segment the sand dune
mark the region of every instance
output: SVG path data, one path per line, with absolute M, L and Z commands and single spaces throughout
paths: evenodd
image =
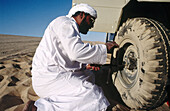
M 32 88 L 31 81 L 31 66 L 32 60 L 35 50 L 39 43 L 41 39 L 42 38 L 34 37 L 15 36 L 13 35 L 0 35 L 0 111 L 22 111 L 23 108 L 26 103 L 30 100 L 36 100 L 40 97 L 37 96 Z M 97 81 L 98 79 L 98 84 L 103 86 L 104 88 L 105 93 L 109 100 L 118 102 L 122 104 L 123 104 L 120 98 L 118 92 L 117 94 L 116 89 L 112 91 L 109 90 L 111 86 L 103 85 L 104 82 L 106 82 L 106 78 L 104 78 L 99 75 Z M 160 107 L 165 109 L 161 111 L 168 111 L 166 104 Z M 108 67 L 104 67 L 102 71 L 107 72 Z M 107 63 L 109 63 L 109 58 L 112 56 L 108 55 L 108 58 Z M 155 110 L 155 111 L 159 111 L 159 108 Z M 92 44 L 96 44 L 97 43 L 91 42 Z M 103 72 L 99 72 L 100 74 Z

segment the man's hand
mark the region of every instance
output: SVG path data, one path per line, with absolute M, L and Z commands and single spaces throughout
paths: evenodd
M 92 64 L 88 64 L 86 67 L 86 69 L 93 70 L 97 71 L 100 70 L 101 65 Z
M 119 46 L 116 42 L 112 41 L 114 42 L 109 42 L 105 43 L 105 44 L 107 48 L 107 52 L 109 52 L 107 53 L 112 52 L 113 48 L 118 48 Z

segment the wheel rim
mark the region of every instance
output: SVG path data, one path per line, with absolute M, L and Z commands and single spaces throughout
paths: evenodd
M 134 45 L 126 46 L 125 44 L 126 48 L 123 49 L 125 49 L 125 53 L 123 55 L 123 62 L 125 66 L 123 70 L 119 72 L 121 73 L 120 74 L 119 77 L 120 81 L 125 88 L 129 88 L 133 87 L 138 79 L 138 73 L 137 73 L 139 68 L 138 63 L 138 54 L 136 49 Z

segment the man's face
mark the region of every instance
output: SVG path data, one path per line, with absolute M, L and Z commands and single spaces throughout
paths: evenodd
M 94 26 L 95 18 L 90 15 L 85 15 L 85 16 L 81 23 L 80 24 L 79 29 L 80 33 L 84 34 L 88 34 L 87 33 L 89 30 L 90 29 Z

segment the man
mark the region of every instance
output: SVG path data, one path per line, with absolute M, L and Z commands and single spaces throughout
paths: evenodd
M 38 111 L 105 111 L 109 105 L 109 103 L 105 96 L 104 96 L 101 88 L 94 84 L 94 76 L 91 71 L 86 69 L 87 64 L 105 64 L 107 55 L 107 51 L 111 50 L 114 47 L 119 47 L 115 42 L 111 43 L 106 43 L 106 45 L 101 44 L 95 45 L 91 45 L 87 43 L 83 43 L 80 36 L 80 33 L 85 34 L 92 28 L 97 17 L 97 13 L 95 9 L 86 4 L 80 4 L 75 6 L 70 10 L 68 15 L 66 16 L 59 17 L 52 21 L 49 25 L 45 31 L 44 35 L 37 49 L 33 59 L 32 70 L 32 84 L 36 94 L 41 98 L 35 102 L 35 107 L 36 105 Z M 96 69 L 92 66 L 88 65 L 88 69 Z

